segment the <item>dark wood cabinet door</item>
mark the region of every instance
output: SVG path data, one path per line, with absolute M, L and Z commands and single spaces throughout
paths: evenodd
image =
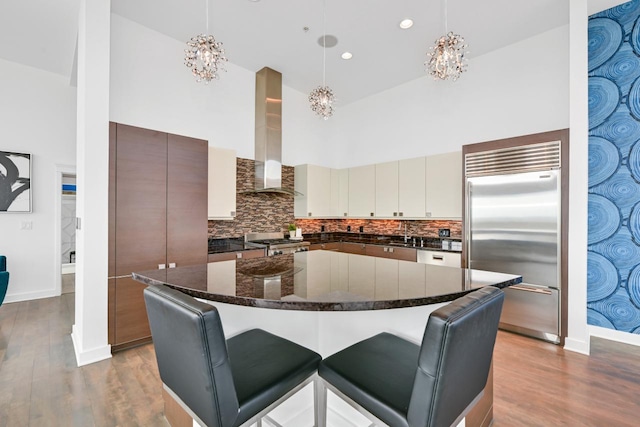
M 134 280 L 130 277 L 124 277 L 115 279 L 115 296 L 116 302 L 115 307 L 114 326 L 115 334 L 114 338 L 115 350 L 128 347 L 142 343 L 150 340 L 151 336 L 143 294 L 143 290 L 147 285 Z
M 117 124 L 116 175 L 116 239 L 115 252 L 117 276 L 127 275 L 134 271 L 143 271 L 153 269 L 166 262 L 167 220 L 167 134 L 160 132 Z
M 207 243 L 208 223 L 207 215 L 208 209 L 208 145 L 207 141 L 169 134 L 168 139 L 167 198 L 167 265 L 174 264 L 181 266 L 207 263 L 208 241 Z

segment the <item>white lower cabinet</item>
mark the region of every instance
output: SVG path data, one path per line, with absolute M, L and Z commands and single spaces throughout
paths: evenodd
M 399 261 L 394 259 L 379 258 L 375 258 L 375 300 L 398 300 L 398 270 Z
M 398 277 L 399 287 L 399 298 L 403 299 L 410 298 L 424 297 L 426 278 L 426 272 L 425 265 L 420 263 L 406 263 L 404 262 L 399 265 Z

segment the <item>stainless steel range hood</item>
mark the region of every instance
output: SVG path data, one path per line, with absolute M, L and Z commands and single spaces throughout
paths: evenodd
M 256 73 L 255 122 L 255 189 L 244 193 L 280 193 L 290 195 L 302 195 L 300 193 L 282 186 L 282 74 L 267 67 L 265 67 Z

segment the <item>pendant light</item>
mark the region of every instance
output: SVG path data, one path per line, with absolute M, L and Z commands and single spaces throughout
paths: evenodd
M 430 47 L 429 51 L 426 55 L 431 58 L 425 62 L 426 70 L 429 75 L 433 76 L 435 80 L 457 80 L 463 72 L 467 71 L 468 63 L 466 56 L 467 52 L 467 46 L 463 37 L 448 30 L 447 4 L 448 0 L 445 0 L 444 16 L 445 20 L 445 34 L 436 40 L 434 46 Z
M 326 0 L 323 0 L 323 35 L 322 39 L 323 55 L 323 79 L 322 86 L 319 86 L 311 92 L 308 99 L 310 103 L 310 108 L 319 116 L 326 120 L 333 115 L 333 104 L 335 101 L 335 97 L 332 90 L 326 85 L 326 45 L 327 41 L 326 34 Z
M 197 82 L 203 81 L 207 84 L 214 79 L 219 79 L 218 71 L 225 71 L 224 64 L 227 60 L 223 46 L 221 42 L 215 40 L 214 36 L 209 34 L 209 0 L 205 0 L 206 18 L 206 33 L 200 34 L 191 38 L 187 43 L 188 48 L 185 51 L 185 64 L 191 71 Z

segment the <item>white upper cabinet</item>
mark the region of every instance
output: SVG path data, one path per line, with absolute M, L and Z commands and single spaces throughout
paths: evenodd
M 426 218 L 445 218 L 460 219 L 462 216 L 462 152 L 454 152 L 430 156 L 426 157 Z
M 398 173 L 399 161 L 381 163 L 375 165 L 375 217 L 389 218 L 398 216 L 398 194 L 399 188 Z
M 330 217 L 334 215 L 332 212 L 332 190 L 331 169 L 324 167 L 312 165 L 300 165 L 295 167 L 295 190 L 303 194 L 300 196 L 296 196 L 294 200 L 294 214 L 296 218 L 323 217 Z
M 334 217 L 347 217 L 349 208 L 348 204 L 349 198 L 349 169 L 331 169 L 331 215 Z
M 236 214 L 236 150 L 209 147 L 208 156 L 208 219 L 220 219 L 227 220 L 234 219 Z
M 366 166 L 355 167 L 349 169 L 348 184 L 348 202 L 349 208 L 348 213 L 350 217 L 373 217 L 375 214 L 375 165 L 368 165 Z
M 423 157 L 418 158 L 403 160 L 399 161 L 398 174 L 398 216 L 412 218 L 425 218 L 426 176 L 426 159 Z

